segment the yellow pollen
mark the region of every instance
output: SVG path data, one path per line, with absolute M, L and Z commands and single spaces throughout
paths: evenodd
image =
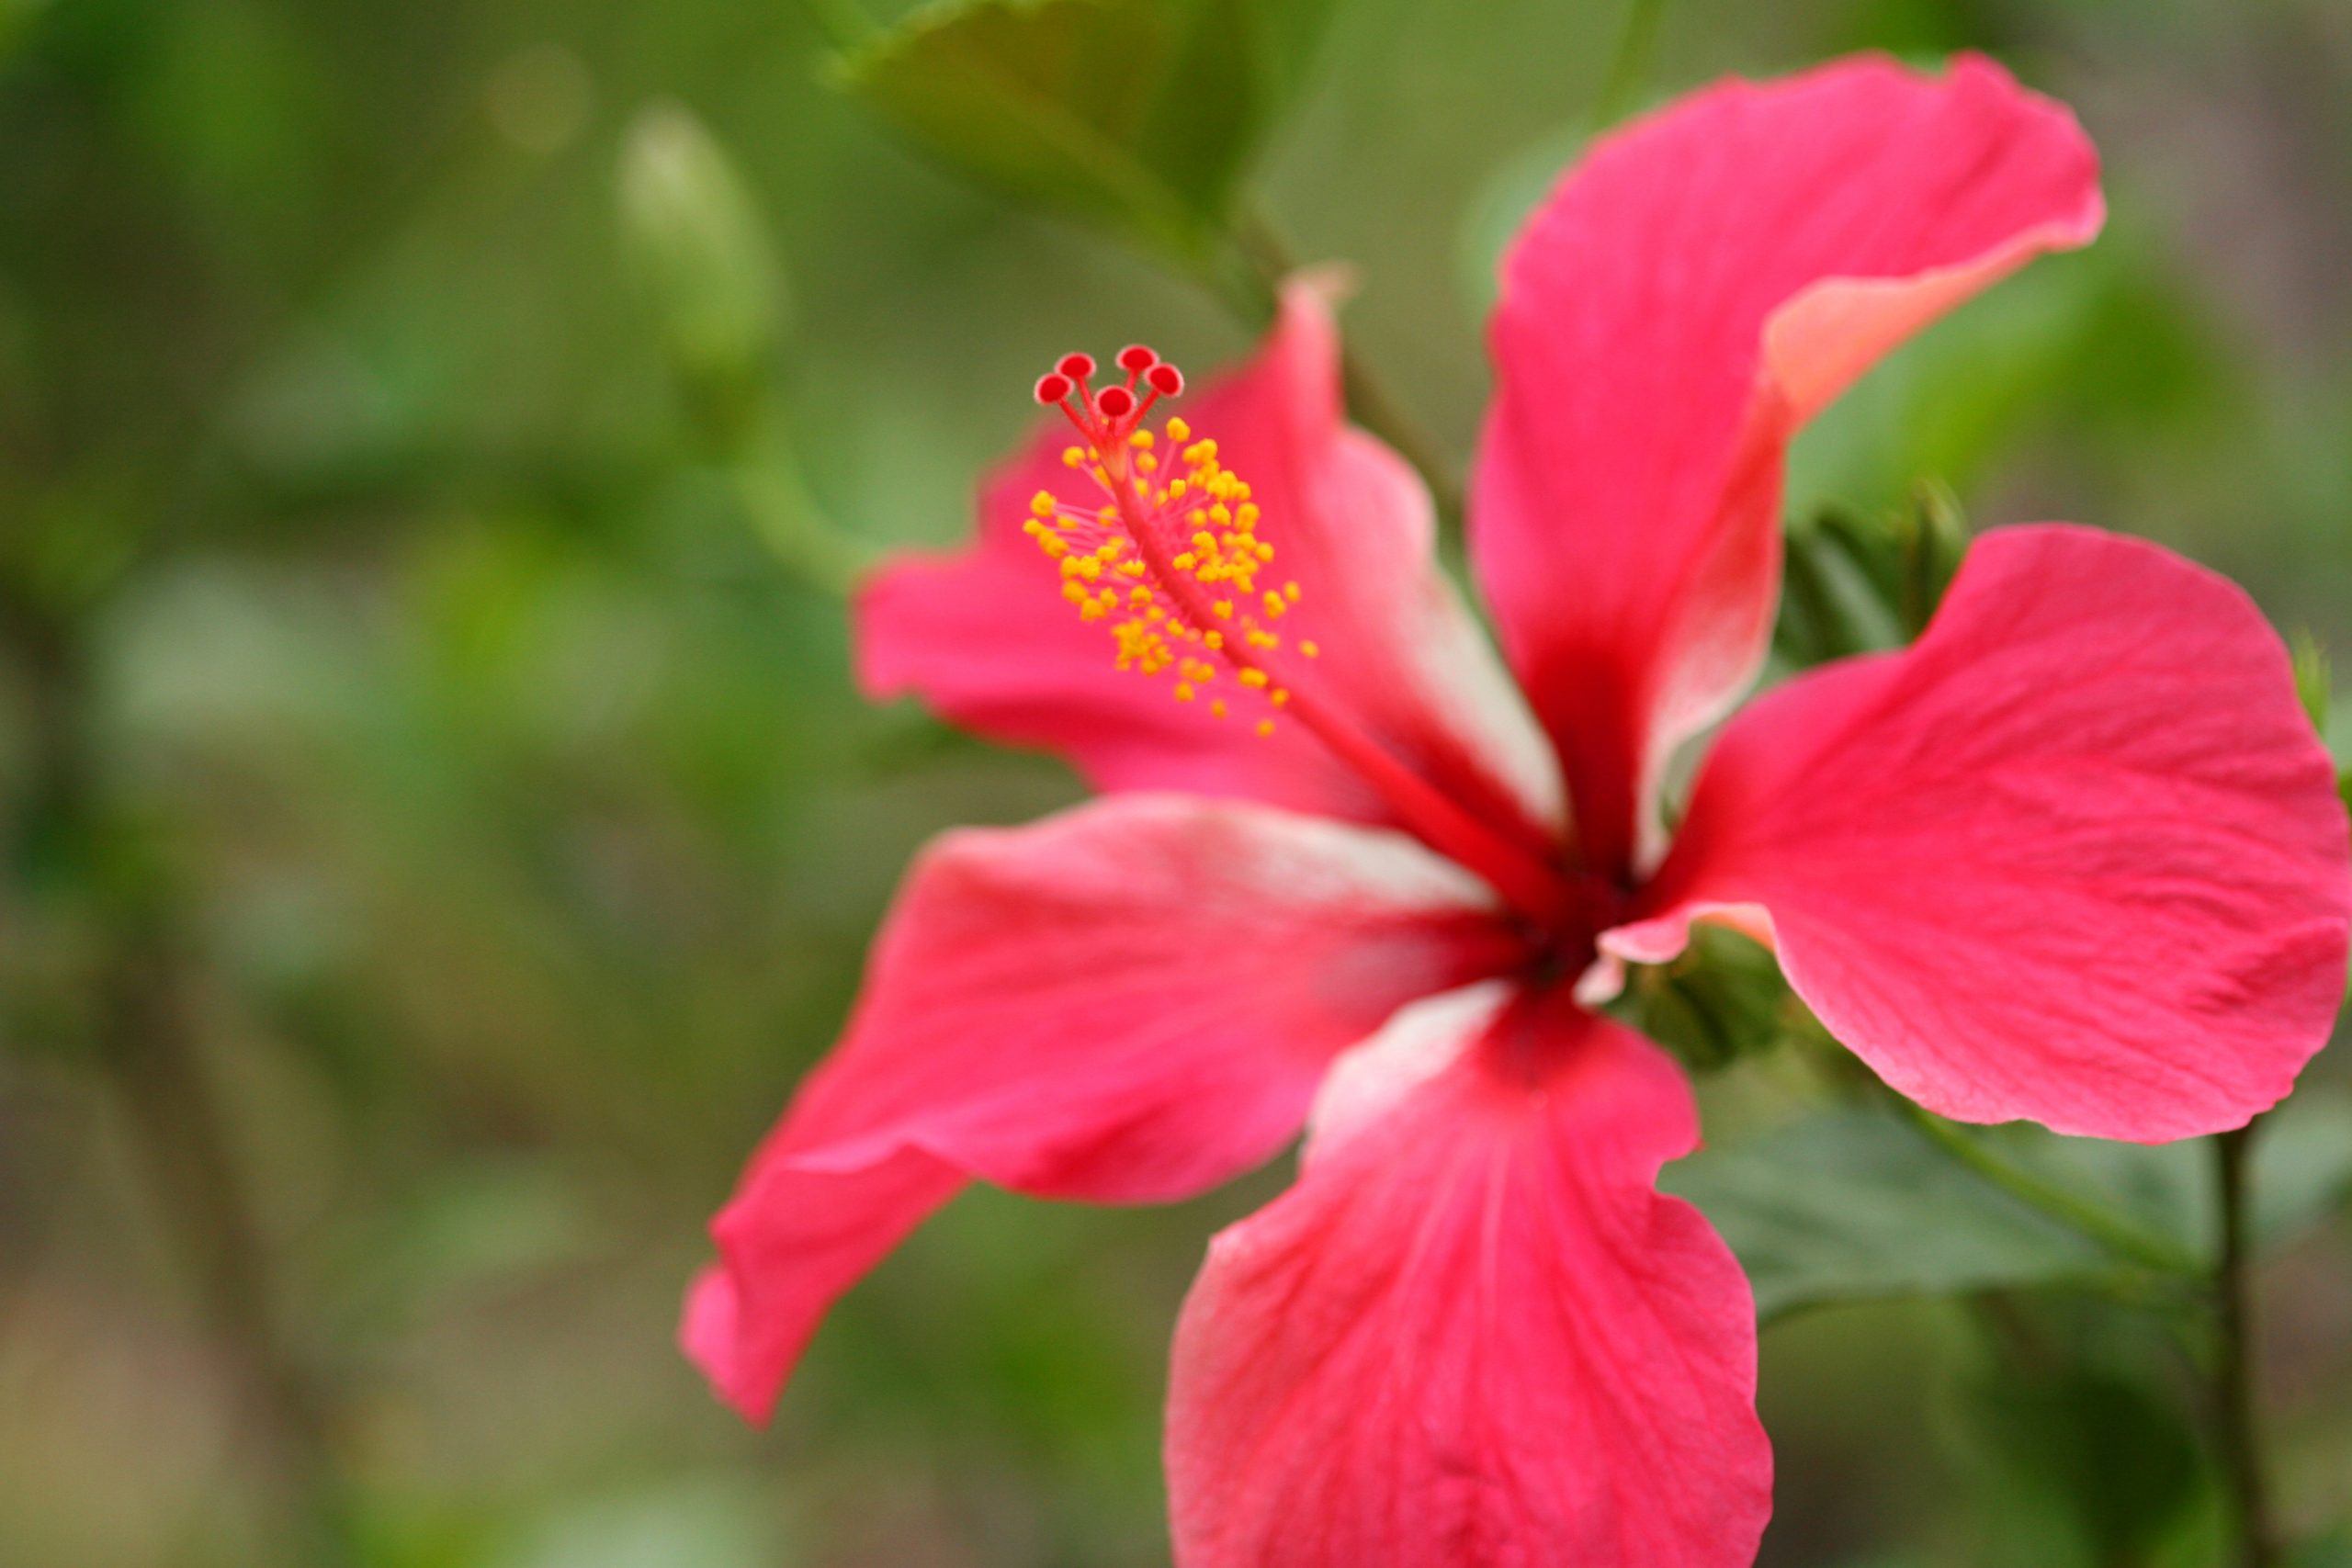
M 1299 645 L 1299 650 L 1303 656 L 1308 659 L 1318 659 L 1320 651 L 1318 644 L 1312 640 L 1303 640 Z
M 1062 449 L 1063 465 L 1091 478 L 1103 503 L 1090 510 L 1067 504 L 1047 490 L 1035 492 L 1022 528 L 1057 568 L 1064 597 L 1085 622 L 1102 622 L 1112 637 L 1115 666 L 1148 677 L 1171 671 L 1177 700 L 1195 703 L 1221 674 L 1229 673 L 1274 709 L 1286 705 L 1292 694 L 1253 661 L 1282 649 L 1284 639 L 1271 627 L 1301 596 L 1295 581 L 1261 588 L 1259 578 L 1276 548 L 1257 532 L 1267 520 L 1246 482 L 1221 465 L 1215 440 L 1196 437 L 1185 421 L 1170 418 L 1159 431 L 1115 428 L 1104 446 L 1077 445 Z M 1212 716 L 1227 716 L 1225 700 L 1207 698 Z M 1272 729 L 1272 719 L 1261 716 L 1253 727 L 1262 735 Z M 1304 658 L 1320 652 L 1313 643 L 1298 643 Z M 1249 665 L 1235 658 L 1240 649 L 1250 649 Z

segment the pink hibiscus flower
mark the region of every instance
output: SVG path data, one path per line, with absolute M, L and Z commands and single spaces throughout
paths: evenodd
M 876 696 L 911 692 L 971 729 L 1065 755 L 1108 796 L 1023 829 L 954 831 L 922 854 L 879 939 L 849 1036 L 806 1085 L 713 1227 L 722 1260 L 691 1292 L 684 1343 L 730 1403 L 763 1419 L 829 1303 L 971 1177 L 1045 1197 L 1137 1202 L 1185 1197 L 1266 1160 L 1306 1127 L 1297 1184 L 1215 1241 L 1176 1330 L 1166 1446 L 1177 1559 L 1185 1568 L 1570 1563 L 1612 1568 L 1720 1568 L 1749 1562 L 1769 1512 L 1770 1451 L 1754 1413 L 1754 1310 L 1737 1264 L 1699 1214 L 1653 1183 L 1698 1137 L 1691 1094 L 1668 1056 L 1591 1008 L 1623 961 L 1670 957 L 1696 919 L 1728 919 L 1770 943 L 1804 1001 L 1894 1087 L 1943 1115 L 2145 1141 L 2233 1128 L 2280 1098 L 2326 1035 L 2342 990 L 2352 892 L 2345 815 L 2273 632 L 2233 585 L 2151 545 L 2062 525 L 1996 530 L 1976 546 L 1918 643 L 1791 680 L 1728 720 L 1668 844 L 1656 799 L 1667 753 L 1722 716 L 1759 667 L 1777 598 L 1781 454 L 1792 433 L 1898 339 L 2040 252 L 2086 243 L 2101 221 L 2094 152 L 2069 114 L 1972 58 L 1936 79 L 1867 59 L 1767 86 L 1726 83 L 1606 140 L 1539 209 L 1510 254 L 1491 335 L 1500 385 L 1474 479 L 1470 545 L 1514 684 L 1432 561 L 1430 505 L 1410 469 L 1340 417 L 1327 301 L 1298 285 L 1259 357 L 1193 403 L 1191 423 L 1144 423 L 1182 378 L 1141 349 L 1098 391 L 1076 355 L 1038 387 L 1069 416 L 986 487 L 972 549 L 884 568 L 859 603 L 861 679 Z

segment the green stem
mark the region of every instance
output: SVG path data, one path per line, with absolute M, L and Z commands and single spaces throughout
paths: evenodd
M 1592 111 L 1592 128 L 1597 131 L 1614 124 L 1632 108 L 1650 78 L 1660 26 L 1666 8 L 1666 0 L 1629 0 L 1611 62 L 1596 96 Z
M 1890 1091 L 1890 1095 L 1914 1127 L 1967 1168 L 2018 1200 L 2079 1232 L 2123 1259 L 2167 1274 L 2194 1274 L 2202 1268 L 2198 1259 L 2176 1244 L 2146 1231 L 1995 1153 L 1979 1139 Z
M 1418 423 L 1354 348 L 1342 340 L 1341 366 L 1346 401 L 1356 421 L 1396 450 L 1420 473 L 1442 516 L 1450 523 L 1460 520 L 1463 502 L 1462 483 L 1426 431 Z M 1203 277 L 1231 307 L 1258 323 L 1272 318 L 1282 282 L 1298 270 L 1299 265 L 1262 210 L 1245 205 L 1234 220 L 1231 239 L 1247 270 L 1235 280 Z
M 2271 1568 L 2278 1557 L 2261 1454 L 2256 1390 L 2255 1386 L 2250 1266 L 2248 1156 L 2256 1123 L 2213 1139 L 2222 1222 L 2222 1251 L 2214 1280 L 2215 1310 L 2220 1343 L 2213 1391 L 2218 1438 L 2236 1532 L 2233 1546 L 2233 1568 Z

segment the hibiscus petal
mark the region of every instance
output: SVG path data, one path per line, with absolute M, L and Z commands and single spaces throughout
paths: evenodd
M 1295 1133 L 1329 1062 L 1408 1000 L 1493 972 L 1522 953 L 1480 884 L 1400 836 L 1244 805 L 1136 795 L 1087 806 L 1023 829 L 960 831 L 944 837 L 920 860 L 876 946 L 864 996 L 845 1041 L 810 1077 L 713 1227 L 724 1266 L 695 1287 L 681 1336 L 689 1353 L 746 1416 L 762 1419 L 829 1303 L 972 1175 L 1037 1195 L 1146 1202 L 1191 1195 L 1265 1160 Z
M 1216 1240 L 1176 1334 L 1167 1453 L 1179 1568 L 1747 1568 L 1770 1510 L 1770 1450 L 1754 1413 L 1755 1330 L 1751 1296 L 1733 1256 L 1694 1209 L 1653 1189 L 1659 1166 L 1696 1145 L 1696 1119 L 1687 1085 L 1668 1059 L 1638 1037 L 1556 997 L 1537 1001 L 1494 984 L 1416 1006 L 1335 1072 L 1298 1186 Z
M 1931 627 L 1909 651 L 1840 662 L 1772 691 L 1728 724 L 1697 781 L 1689 816 L 1645 906 L 1651 918 L 1602 938 L 1620 957 L 1657 962 L 1680 950 L 1693 917 L 1728 911 L 1770 936 L 1792 984 L 1836 1034 L 1904 1094 L 1941 1113 L 1973 1122 L 2030 1117 L 2064 1133 L 2151 1142 L 2236 1127 L 2285 1095 L 2302 1064 L 2326 1041 L 2345 986 L 2352 854 L 2328 760 L 2297 704 L 2285 649 L 2250 601 L 2229 581 L 2146 543 L 2075 527 L 1998 529 L 1976 543 Z
M 1769 86 L 1729 82 L 1604 141 L 1539 209 L 1509 254 L 1491 339 L 1500 385 L 1473 483 L 1472 554 L 1510 658 L 1559 750 L 1588 864 L 1621 874 L 1655 847 L 1649 804 L 1665 751 L 1716 717 L 1754 673 L 1768 640 L 1779 572 L 1778 504 L 1782 448 L 1795 429 L 1900 338 L 2042 251 L 2086 243 L 2102 220 L 2095 152 L 2064 108 L 2020 89 L 1996 65 L 1966 56 L 1938 80 L 1876 58 L 1846 62 Z
M 1184 415 L 1198 435 L 1216 437 L 1225 465 L 1248 481 L 1265 515 L 1261 533 L 1277 550 L 1270 580 L 1298 581 L 1302 597 L 1279 623 L 1287 648 L 1268 660 L 1295 685 L 1309 685 L 1428 779 L 1533 843 L 1562 814 L 1556 773 L 1534 723 L 1449 581 L 1434 566 L 1430 498 L 1412 469 L 1383 445 L 1341 423 L 1336 333 L 1324 288 L 1305 281 L 1286 290 L 1280 321 L 1255 359 L 1187 403 Z M 982 490 L 978 542 L 960 554 L 899 559 L 880 570 L 859 595 L 859 682 L 877 700 L 911 692 L 952 721 L 999 739 L 1057 752 L 1101 789 L 1165 789 L 1249 798 L 1374 823 L 1390 822 L 1386 806 L 1301 727 L 1286 723 L 1261 739 L 1243 701 L 1227 722 L 1171 697 L 1170 682 L 1116 671 L 1110 633 L 1077 618 L 1060 596 L 1058 579 L 1021 529 L 1038 490 L 1080 500 L 1084 492 L 1059 457 L 1072 434 L 1057 421 Z M 1295 656 L 1302 641 L 1318 645 L 1317 660 Z

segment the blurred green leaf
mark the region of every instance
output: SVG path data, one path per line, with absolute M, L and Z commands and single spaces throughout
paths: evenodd
M 1826 1302 L 2120 1280 L 2129 1269 L 2083 1234 L 1994 1185 L 1899 1122 L 1870 1111 L 1842 1111 L 1807 1117 L 1736 1147 L 1707 1150 L 1668 1168 L 1663 1185 L 1699 1205 L 1742 1259 L 1765 1319 Z M 1958 1130 L 1990 1154 L 2180 1254 L 2185 1267 L 2212 1256 L 2217 1229 L 2204 1140 L 2154 1146 L 2062 1136 L 2027 1124 Z M 2255 1148 L 2256 1236 L 2265 1248 L 2281 1246 L 2322 1221 L 2352 1192 L 2352 1102 L 2307 1092 L 2271 1114 Z
M 1300 87 L 1332 0 L 948 0 L 839 59 L 836 80 L 930 154 L 984 185 L 1191 262 L 1204 257 L 1224 228 L 1245 169 Z
M 2039 1568 L 2113 1568 L 2147 1563 L 2194 1512 L 2209 1483 L 2197 1440 L 2178 1410 L 2134 1381 L 2099 1371 L 2072 1370 L 1984 1379 L 1962 1391 L 1959 1411 L 1963 1429 L 1978 1455 L 1991 1495 L 1980 1515 L 2000 1540 L 1994 1561 L 2035 1562 Z
M 1755 1289 L 1759 1315 L 1768 1320 L 1809 1305 L 1832 1302 L 2100 1280 L 2115 1274 L 2116 1261 L 2094 1243 L 1976 1177 L 1898 1122 L 1872 1111 L 1843 1111 L 1809 1116 L 1735 1148 L 1709 1149 L 1668 1168 L 1662 1185 L 1698 1205 L 1736 1253 Z

